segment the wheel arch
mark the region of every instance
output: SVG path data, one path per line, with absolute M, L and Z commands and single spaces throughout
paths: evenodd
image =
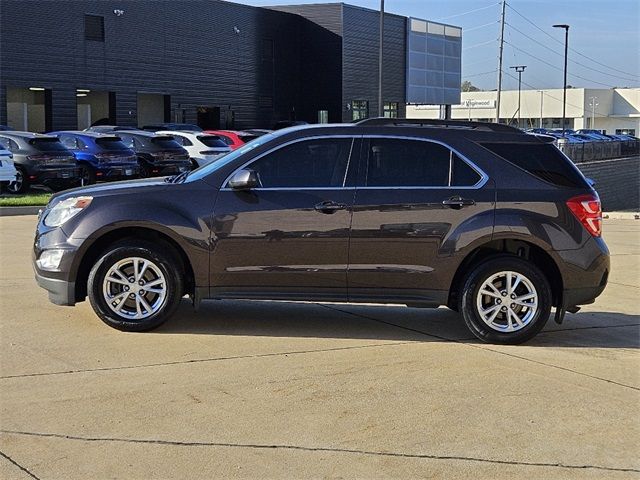
M 97 260 L 102 256 L 109 246 L 116 242 L 130 238 L 134 240 L 142 239 L 165 244 L 174 251 L 184 267 L 185 276 L 184 283 L 185 293 L 192 294 L 195 288 L 195 274 L 190 260 L 187 254 L 180 244 L 168 234 L 159 230 L 146 226 L 121 226 L 99 234 L 91 243 L 86 246 L 76 267 L 75 284 L 75 301 L 83 301 L 87 295 L 87 283 L 90 270 Z
M 508 254 L 529 260 L 541 270 L 550 283 L 552 294 L 552 305 L 557 307 L 562 304 L 563 284 L 563 278 L 557 262 L 550 253 L 540 246 L 527 240 L 510 238 L 504 238 L 489 241 L 478 246 L 468 253 L 458 267 L 454 275 L 449 289 L 448 306 L 457 311 L 459 295 L 465 277 L 468 271 L 476 265 L 493 256 Z

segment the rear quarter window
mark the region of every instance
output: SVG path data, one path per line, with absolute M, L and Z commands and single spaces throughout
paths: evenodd
M 572 163 L 569 159 L 564 156 L 556 147 L 550 144 L 514 143 L 481 143 L 480 145 L 494 153 L 516 166 L 524 170 L 540 179 L 557 186 L 574 188 L 587 186 L 583 176 Z

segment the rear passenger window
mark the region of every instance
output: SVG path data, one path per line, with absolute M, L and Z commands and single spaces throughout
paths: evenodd
M 77 146 L 77 141 L 74 137 L 68 136 L 60 136 L 59 138 L 61 143 L 67 148 L 73 150 L 77 149 L 78 145 Z
M 541 179 L 557 186 L 574 187 L 582 187 L 586 185 L 583 177 L 573 165 L 557 148 L 550 144 L 514 143 L 482 143 L 481 145 L 501 157 L 520 168 Z
M 261 187 L 267 188 L 290 187 L 306 188 L 331 187 L 339 188 L 343 186 L 352 142 L 351 138 L 333 138 L 301 141 L 281 148 L 255 161 L 249 167 L 257 172 L 259 176 Z
M 401 139 L 371 139 L 369 145 L 365 185 L 377 187 L 429 187 L 472 186 L 478 183 L 481 178 L 480 174 L 445 146 L 429 141 L 416 141 Z

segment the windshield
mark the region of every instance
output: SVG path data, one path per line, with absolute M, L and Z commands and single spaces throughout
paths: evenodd
M 207 176 L 234 161 L 241 156 L 250 151 L 268 142 L 276 136 L 273 134 L 268 134 L 257 138 L 245 144 L 241 147 L 225 155 L 218 160 L 203 166 L 191 172 L 188 177 L 188 181 L 195 180 L 199 180 Z

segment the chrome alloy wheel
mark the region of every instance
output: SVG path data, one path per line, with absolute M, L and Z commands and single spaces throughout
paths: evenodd
M 485 324 L 494 330 L 505 333 L 519 331 L 528 325 L 535 316 L 538 309 L 538 294 L 533 284 L 527 277 L 520 273 L 512 271 L 503 271 L 492 275 L 482 284 L 477 294 L 476 303 L 478 314 Z
M 135 320 L 144 319 L 152 315 L 161 309 L 167 296 L 167 284 L 164 276 L 158 266 L 149 260 L 138 257 L 130 257 L 121 260 L 114 264 L 108 271 L 103 280 L 103 294 L 105 302 L 114 313 L 127 320 Z
M 23 186 L 24 180 L 24 176 L 22 172 L 23 171 L 17 170 L 16 175 L 16 180 L 12 182 L 10 182 L 7 188 L 13 193 L 19 193 L 21 190 Z

